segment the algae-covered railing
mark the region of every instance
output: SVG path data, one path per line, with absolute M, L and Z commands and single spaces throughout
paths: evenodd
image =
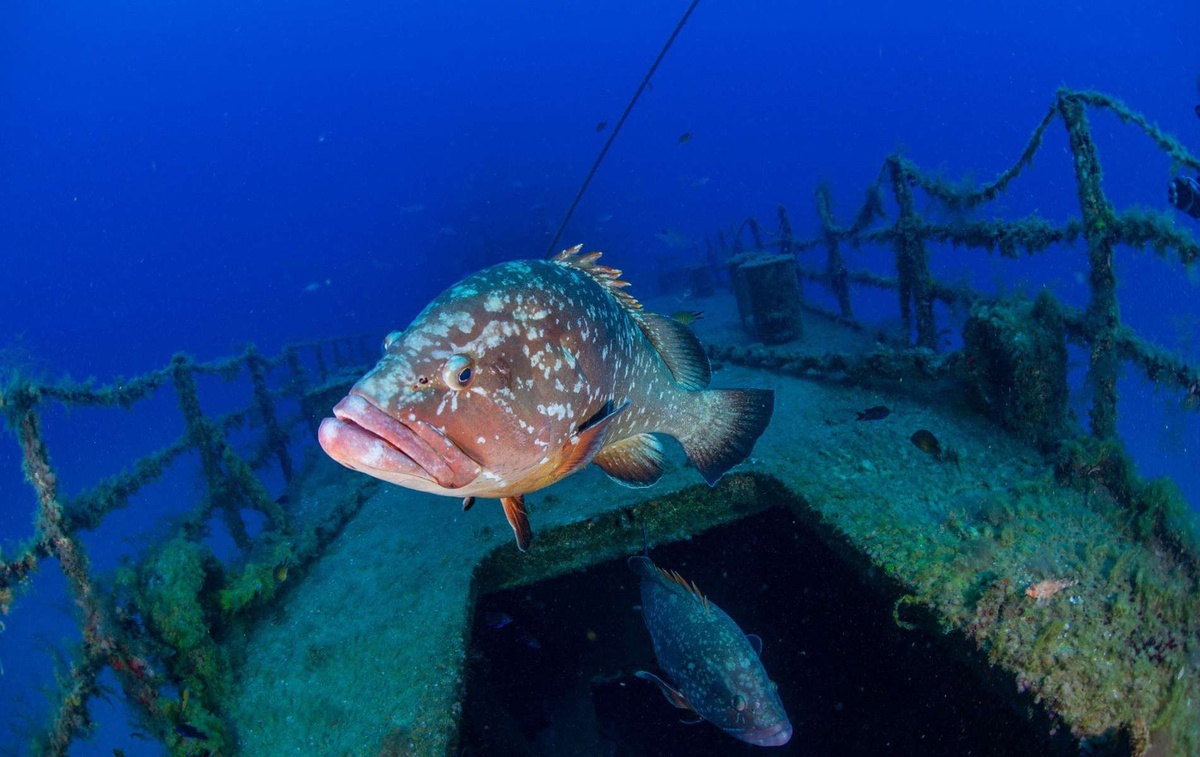
M 251 347 L 231 358 L 201 363 L 179 354 L 164 368 L 98 388 L 88 383 L 44 384 L 15 379 L 0 392 L 0 410 L 18 439 L 25 473 L 36 494 L 35 535 L 14 554 L 0 555 L 0 614 L 7 615 L 19 589 L 31 579 L 42 559 L 57 559 L 79 612 L 84 646 L 67 671 L 60 671 L 57 709 L 46 732 L 33 738 L 37 749 L 48 754 L 65 754 L 72 740 L 90 731 L 88 700 L 102 692 L 97 677 L 111 668 L 146 732 L 185 753 L 189 727 L 206 734 L 205 750 L 224 751 L 216 682 L 228 679 L 228 665 L 213 638 L 240 616 L 274 596 L 289 570 L 310 560 L 355 510 L 355 502 L 333 507 L 323 523 L 298 525 L 271 495 L 256 471 L 276 464 L 285 482 L 294 476 L 289 444 L 295 427 L 312 422 L 304 402 L 310 384 L 306 360 L 323 383 L 332 369 L 369 358 L 361 338 L 339 338 L 291 345 L 270 359 Z M 180 438 L 67 501 L 61 493 L 41 429 L 41 409 L 50 402 L 72 407 L 130 408 L 171 384 L 186 426 Z M 175 532 L 105 590 L 92 573 L 78 532 L 97 528 L 108 514 L 127 505 L 140 490 L 162 477 L 169 467 L 190 451 L 197 452 L 208 493 L 175 528 Z M 204 375 L 228 381 L 249 377 L 253 399 L 247 407 L 215 419 L 203 413 L 196 380 Z M 200 547 L 207 520 L 219 513 L 242 556 L 228 569 Z M 245 458 L 235 450 L 229 432 L 250 427 L 262 429 L 261 443 Z M 240 511 L 259 511 L 267 524 L 252 538 Z M 281 421 L 276 407 L 279 400 L 295 400 L 301 412 Z M 273 389 L 270 375 L 278 370 L 286 374 Z
M 795 240 L 785 207 L 779 207 L 778 253 L 796 258 L 801 278 L 827 286 L 838 302 L 838 311 L 824 313 L 845 323 L 856 324 L 851 295 L 854 284 L 897 291 L 901 318 L 921 350 L 936 350 L 939 332 L 934 304 L 970 305 L 982 298 L 979 291 L 934 280 L 930 273 L 928 243 L 946 243 L 1014 258 L 1021 252 L 1034 255 L 1060 243 L 1085 242 L 1089 269 L 1090 300 L 1083 311 L 1060 307 L 1067 337 L 1089 350 L 1087 382 L 1092 393 L 1091 434 L 1102 440 L 1116 437 L 1117 382 L 1123 360 L 1135 364 L 1151 382 L 1183 392 L 1185 408 L 1200 409 L 1200 370 L 1180 357 L 1144 340 L 1121 322 L 1116 290 L 1115 249 L 1120 245 L 1151 250 L 1163 258 L 1173 253 L 1186 269 L 1200 261 L 1200 247 L 1189 232 L 1175 226 L 1170 215 L 1150 210 L 1115 211 L 1101 187 L 1101 167 L 1087 117 L 1087 109 L 1110 110 L 1124 123 L 1136 126 L 1179 167 L 1200 171 L 1200 161 L 1173 138 L 1116 99 L 1100 93 L 1060 90 L 1015 163 L 990 183 L 974 187 L 955 186 L 924 171 L 901 155 L 889 155 L 850 226 L 839 226 L 834 220 L 828 186 L 819 188 L 816 197 L 823 230 L 817 238 Z M 1067 128 L 1081 215 L 1058 226 L 1035 215 L 1012 221 L 970 219 L 965 214 L 997 198 L 1034 158 L 1048 129 L 1057 119 Z M 897 273 L 893 279 L 864 270 L 847 270 L 841 250 L 842 244 L 891 244 Z M 767 250 L 761 226 L 752 217 L 729 233 L 719 232 L 715 247 L 733 260 L 747 259 L 741 233 L 748 228 L 756 250 Z M 918 189 L 941 205 L 951 223 L 931 223 L 917 213 L 914 193 Z M 893 223 L 883 226 L 883 184 L 889 185 L 899 213 Z M 827 255 L 823 269 L 807 265 L 803 253 L 823 248 Z M 821 370 L 818 364 L 796 363 L 797 370 Z M 736 348 L 721 356 L 737 360 Z M 717 251 L 709 241 L 710 258 Z

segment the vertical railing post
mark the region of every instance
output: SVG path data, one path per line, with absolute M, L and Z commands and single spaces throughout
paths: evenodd
M 758 221 L 753 217 L 749 217 L 745 223 L 749 227 L 754 244 L 756 250 L 763 250 L 765 247 L 760 227 Z
M 799 256 L 795 253 L 793 231 L 788 213 L 785 206 L 779 204 L 778 211 L 780 222 L 780 253 L 793 258 L 794 264 L 794 271 L 796 279 L 797 292 L 802 300 L 804 296 L 804 283 L 799 264 Z
M 307 389 L 307 376 L 300 359 L 298 350 L 293 346 L 289 345 L 283 350 L 290 375 L 288 392 L 302 401 Z
M 827 268 L 826 272 L 830 287 L 838 300 L 840 313 L 844 319 L 852 319 L 853 315 L 849 288 L 848 273 L 841 255 L 836 226 L 832 214 L 830 190 L 827 186 L 820 186 L 816 192 L 819 215 L 821 219 L 823 236 L 827 250 Z
M 238 506 L 242 503 L 263 513 L 275 528 L 282 530 L 287 528 L 286 515 L 279 504 L 270 497 L 261 481 L 255 476 L 251 468 L 230 446 L 220 428 L 203 414 L 200 406 L 193 365 L 187 356 L 180 354 L 173 357 L 171 368 L 173 381 L 184 417 L 189 439 L 200 453 L 202 470 L 208 486 L 209 498 L 199 517 L 203 519 L 216 508 L 220 508 L 231 537 L 240 549 L 247 552 L 252 545 Z
M 128 697 L 149 712 L 154 712 L 157 695 L 150 681 L 145 677 L 131 674 L 131 663 L 143 671 L 145 662 L 133 656 L 128 647 L 115 637 L 105 606 L 90 578 L 88 559 L 79 541 L 66 527 L 57 489 L 57 482 L 40 429 L 39 415 L 31 398 L 13 415 L 23 455 L 25 475 L 37 494 L 38 503 L 36 532 L 45 552 L 57 558 L 72 595 L 83 616 L 83 658 L 72 665 L 62 683 L 67 688 L 48 736 L 48 754 L 66 755 L 73 738 L 90 730 L 92 724 L 87 707 L 89 698 L 100 691 L 95 680 L 103 666 L 111 662 Z
M 932 284 L 928 267 L 928 255 L 921 232 L 921 219 L 916 215 L 914 198 L 907 171 L 899 157 L 894 155 L 887 158 L 893 191 L 900 211 L 899 217 L 895 225 L 895 240 L 901 316 L 906 328 L 911 330 L 914 313 L 916 322 L 917 345 L 931 349 L 936 349 L 937 333 L 933 310 Z
M 787 211 L 785 206 L 781 204 L 778 208 L 778 212 L 780 221 L 780 253 L 784 255 L 793 255 L 793 231 Z
M 1088 381 L 1093 393 L 1093 404 L 1090 411 L 1091 431 L 1097 438 L 1110 438 L 1116 436 L 1117 402 L 1117 381 L 1120 369 L 1120 358 L 1116 350 L 1115 335 L 1120 323 L 1114 264 L 1114 247 L 1117 232 L 1115 215 L 1101 187 L 1101 169 L 1091 135 L 1083 104 L 1069 94 L 1059 93 L 1058 107 L 1067 129 L 1074 164 L 1078 195 L 1084 223 L 1089 269 L 1090 299 L 1085 313 L 1084 329 L 1091 346 L 1089 361 Z
M 245 361 L 252 382 L 255 401 L 265 427 L 267 445 L 274 453 L 279 463 L 285 482 L 290 483 L 293 475 L 293 468 L 288 449 L 289 438 L 287 432 L 280 426 L 275 412 L 274 405 L 266 380 L 267 362 L 252 345 L 246 352 Z
M 229 478 L 221 468 L 223 450 L 217 439 L 219 432 L 203 414 L 199 401 L 197 384 L 193 372 L 193 365 L 187 356 L 180 354 L 173 357 L 171 366 L 173 382 L 184 419 L 189 439 L 199 452 L 202 471 L 206 481 L 208 492 L 208 502 L 202 513 L 202 521 L 215 509 L 220 508 L 230 535 L 240 550 L 247 551 L 251 546 L 251 541 L 236 505 L 236 493 Z
M 328 370 L 324 355 L 323 343 L 319 342 L 313 346 L 314 355 L 317 368 L 318 380 L 319 384 L 324 384 L 328 377 Z

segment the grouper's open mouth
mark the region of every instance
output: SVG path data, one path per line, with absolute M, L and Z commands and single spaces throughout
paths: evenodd
M 422 421 L 402 422 L 380 409 L 363 396 L 353 391 L 333 408 L 334 417 L 323 419 L 318 432 L 318 440 L 322 447 L 331 457 L 347 467 L 400 484 L 405 479 L 418 478 L 448 489 L 456 489 L 471 483 L 481 472 L 481 467 L 447 437 L 432 426 Z

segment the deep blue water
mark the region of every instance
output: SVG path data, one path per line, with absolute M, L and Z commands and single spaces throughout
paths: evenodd
M 9 4 L 0 24 L 0 357 L 44 378 L 131 375 L 163 365 L 180 349 L 208 360 L 253 341 L 268 353 L 293 340 L 361 332 L 376 338 L 405 325 L 429 298 L 459 277 L 493 261 L 541 255 L 589 166 L 629 97 L 686 3 L 478 3 L 163 2 Z M 1118 96 L 1199 151 L 1200 4 L 1176 0 L 1154 4 L 1018 2 L 966 9 L 959 3 L 705 2 L 697 10 L 622 132 L 562 240 L 604 250 L 642 291 L 652 291 L 657 260 L 672 253 L 654 235 L 668 228 L 697 240 L 753 213 L 772 229 L 776 205 L 785 203 L 801 236 L 816 230 L 812 190 L 829 179 L 845 223 L 887 154 L 899 148 L 928 169 L 985 181 L 1013 162 L 1059 86 L 1099 89 Z M 47 412 L 47 433 L 68 494 L 177 435 L 182 427 L 168 397 L 130 415 L 114 411 Z M 1198 280 L 1148 254 L 1122 250 L 1118 264 L 1125 321 L 1169 349 L 1200 355 Z M 1189 464 L 1200 444 L 1200 423 L 1127 372 L 1121 429 L 1145 473 L 1172 475 L 1200 507 L 1200 477 Z M 1170 162 L 1139 133 L 1104 114 L 1093 117 L 1108 195 L 1118 208 L 1140 205 L 1164 210 Z M 960 251 L 933 251 L 938 273 L 1014 290 L 1049 287 L 1082 304 L 1083 253 L 1077 247 L 1014 263 Z M 49 665 L 27 653 L 35 634 L 70 637 L 53 571 L 43 571 L 36 593 L 23 597 L 0 638 L 4 694 L 45 680 Z M 1034 166 L 993 209 L 1010 218 L 1034 210 L 1054 220 L 1079 213 L 1064 130 L 1055 124 Z M 162 484 L 87 544 L 100 568 L 132 549 L 119 531 L 197 494 L 193 477 Z M 0 544 L 31 534 L 32 493 L 23 483 L 11 435 L 0 436 L 0 449 Z M 0 745 L 17 738 L 0 722 Z M 101 722 L 122 732 L 115 713 Z

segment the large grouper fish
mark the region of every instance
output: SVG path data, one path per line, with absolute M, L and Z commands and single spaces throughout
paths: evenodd
M 579 245 L 547 260 L 514 261 L 490 267 L 462 280 L 432 301 L 406 330 L 387 335 L 381 361 L 358 381 L 321 424 L 318 435 L 324 451 L 344 466 L 410 489 L 462 498 L 465 510 L 479 497 L 500 499 L 521 551 L 527 549 L 532 536 L 523 496 L 556 482 L 594 462 L 618 482 L 637 487 L 652 485 L 663 474 L 664 452 L 655 432 L 673 436 L 710 486 L 748 455 L 769 421 L 774 401 L 770 389 L 711 390 L 711 369 L 702 346 L 686 325 L 646 310 L 626 292 L 618 270 L 597 263 L 600 252 L 582 253 Z

